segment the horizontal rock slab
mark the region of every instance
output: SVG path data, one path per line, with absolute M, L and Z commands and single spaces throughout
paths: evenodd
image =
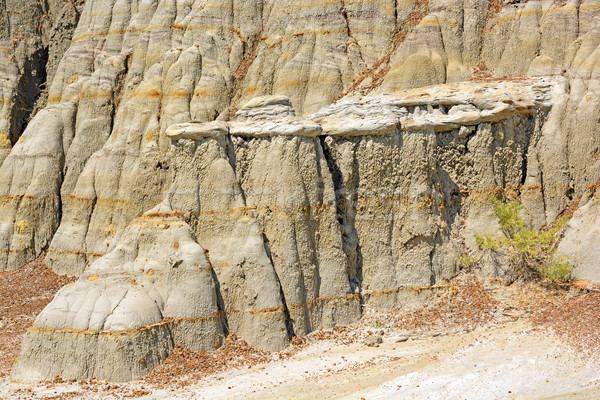
M 179 124 L 169 126 L 165 132 L 167 137 L 173 140 L 188 139 L 197 140 L 201 140 L 207 137 L 211 137 L 218 138 L 228 134 L 229 132 L 229 127 L 226 122 L 216 121 L 201 123 L 192 122 Z
M 284 118 L 276 121 L 266 120 L 251 121 L 245 122 L 237 121 L 233 121 L 229 123 L 230 134 L 235 136 L 258 137 L 283 136 L 294 136 L 315 137 L 320 135 L 323 129 L 320 125 L 312 121 L 306 120 L 302 120 L 295 118 Z
M 495 123 L 515 115 L 527 115 L 535 109 L 539 110 L 549 108 L 549 94 L 559 83 L 545 79 L 533 79 L 527 82 L 499 82 L 495 84 L 476 82 L 417 89 L 377 97 L 369 96 L 356 100 L 342 100 L 303 119 L 297 118 L 290 100 L 285 96 L 262 96 L 251 100 L 235 114 L 235 119 L 227 123 L 219 121 L 199 123 L 189 123 L 170 126 L 165 133 L 173 140 L 185 138 L 200 140 L 204 137 L 226 135 L 253 137 L 288 136 L 299 136 L 312 137 L 321 136 L 348 137 L 390 134 L 401 130 L 408 131 L 433 130 L 438 133 L 456 130 L 463 126 L 473 126 L 485 123 Z
M 342 120 L 331 121 L 327 121 L 322 124 L 324 135 L 342 137 L 349 137 L 369 135 L 385 135 L 394 133 L 400 130 L 402 126 L 400 118 L 388 118 L 373 116 L 369 118 L 363 118 L 349 117 Z
M 441 85 L 369 96 L 359 98 L 343 100 L 324 108 L 308 117 L 322 125 L 324 135 L 335 137 L 347 137 L 369 135 L 386 135 L 396 130 L 411 131 L 432 130 L 436 132 L 445 132 L 458 129 L 463 126 L 473 126 L 485 123 L 495 123 L 515 115 L 525 116 L 537 110 L 549 110 L 553 93 L 564 90 L 564 81 L 544 78 L 537 79 L 533 78 L 527 81 L 473 82 Z

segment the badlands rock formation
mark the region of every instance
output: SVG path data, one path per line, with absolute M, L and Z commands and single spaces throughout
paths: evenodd
M 19 138 L 32 115 L 46 104 L 46 83 L 51 81 L 62 57 L 68 47 L 82 9 L 83 1 L 74 1 L 66 2 L 58 0 L 43 1 L 1 0 L 0 6 L 0 162 L 4 160 L 9 153 L 11 147 Z
M 577 262 L 576 276 L 600 282 L 600 272 L 590 254 L 598 238 L 589 217 L 596 218 L 598 205 L 593 191 L 599 179 L 600 121 L 600 0 L 490 0 L 342 0 L 338 1 L 268 0 L 87 0 L 80 13 L 78 4 L 11 1 L 0 0 L 2 43 L 15 40 L 16 27 L 31 31 L 0 55 L 4 143 L 0 169 L 0 270 L 16 269 L 43 253 L 54 271 L 81 276 L 78 281 L 60 291 L 27 333 L 13 376 L 24 380 L 53 377 L 125 380 L 141 377 L 164 359 L 175 344 L 206 351 L 219 346 L 227 332 L 235 332 L 257 348 L 284 349 L 291 336 L 358 320 L 362 306 L 387 309 L 408 306 L 429 293 L 426 289 L 459 272 L 458 258 L 472 243 L 473 233 L 497 229 L 488 197 L 499 192 L 521 197 L 529 221 L 538 227 L 550 224 L 575 200 L 582 199 L 560 247 Z M 14 4 L 26 3 L 53 22 L 36 28 L 13 18 Z M 48 61 L 32 61 L 41 48 Z M 72 40 L 61 59 L 65 36 Z

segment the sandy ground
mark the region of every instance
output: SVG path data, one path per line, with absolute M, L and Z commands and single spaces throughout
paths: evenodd
M 573 288 L 566 290 L 548 290 L 539 286 L 505 285 L 466 279 L 452 284 L 438 293 L 437 302 L 411 312 L 369 313 L 356 326 L 330 331 L 321 331 L 302 339 L 286 353 L 257 352 L 236 338 L 212 355 L 176 350 L 167 362 L 144 380 L 123 384 L 94 381 L 44 382 L 34 386 L 19 385 L 5 377 L 0 378 L 0 399 L 117 399 L 130 398 L 153 399 L 480 399 L 600 399 L 600 293 Z M 365 337 L 381 334 L 383 341 L 376 347 L 365 346 Z
M 315 344 L 288 360 L 226 373 L 180 391 L 172 392 L 158 392 L 143 398 L 152 399 L 359 399 L 544 399 L 548 398 L 567 399 L 600 399 L 600 388 L 596 387 L 600 378 L 600 369 L 559 340 L 552 332 L 541 328 L 532 328 L 527 322 L 513 322 L 501 327 L 479 330 L 464 334 L 418 337 L 399 344 L 393 334 L 384 337 L 384 342 L 378 348 L 368 347 L 358 343 L 347 345 L 333 345 L 329 342 Z
M 345 345 L 329 340 L 313 343 L 290 358 L 240 369 L 234 369 L 204 379 L 199 383 L 180 389 L 158 389 L 148 395 L 137 397 L 134 392 L 117 394 L 81 392 L 79 383 L 36 387 L 32 390 L 5 380 L 0 384 L 0 398 L 70 398 L 111 399 L 135 397 L 146 399 L 384 399 L 600 399 L 600 368 L 587 357 L 565 344 L 549 329 L 532 326 L 528 321 L 518 321 L 465 333 L 435 336 L 429 335 L 414 336 L 405 342 L 397 342 L 399 336 L 391 332 L 385 335 L 379 347 L 368 347 L 358 342 Z M 140 387 L 140 383 L 133 383 L 131 387 Z

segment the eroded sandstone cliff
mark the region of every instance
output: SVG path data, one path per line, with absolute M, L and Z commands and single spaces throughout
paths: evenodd
M 120 380 L 139 378 L 163 360 L 174 345 L 207 350 L 219 346 L 227 331 L 235 332 L 259 348 L 282 349 L 291 336 L 358 320 L 362 306 L 385 309 L 410 306 L 435 285 L 459 273 L 459 257 L 472 243 L 473 233 L 498 229 L 488 197 L 499 191 L 522 198 L 530 222 L 539 227 L 552 223 L 574 200 L 582 199 L 560 247 L 576 261 L 576 275 L 600 282 L 600 272 L 589 255 L 595 245 L 593 225 L 598 200 L 591 194 L 599 178 L 599 111 L 600 0 L 552 1 L 406 0 L 275 1 L 193 0 L 171 1 L 87 0 L 80 16 L 76 3 L 61 7 L 66 22 L 80 20 L 60 64 L 39 64 L 51 81 L 47 97 L 38 94 L 41 83 L 11 64 L 12 49 L 0 64 L 6 71 L 4 115 L 15 115 L 17 100 L 45 105 L 27 125 L 6 117 L 5 159 L 0 167 L 0 269 L 15 269 L 46 251 L 46 263 L 57 272 L 81 276 L 77 282 L 61 290 L 29 330 L 13 375 L 20 378 L 85 377 Z M 68 27 L 59 16 L 48 45 L 56 58 L 60 54 Z M 47 36 L 35 30 L 24 48 L 36 52 Z M 34 88 L 22 92 L 15 83 L 24 76 Z M 10 18 L 0 29 L 7 39 L 14 20 Z M 24 55 L 21 65 L 39 68 Z

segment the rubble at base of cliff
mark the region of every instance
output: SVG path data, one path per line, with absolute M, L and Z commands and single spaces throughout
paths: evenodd
M 60 288 L 74 281 L 74 278 L 57 275 L 45 266 L 42 256 L 16 271 L 0 273 L 0 349 L 0 378 L 6 377 L 9 373 L 13 363 L 19 353 L 20 345 L 23 336 L 41 310 L 49 303 Z
M 31 324 L 36 313 L 48 302 L 59 287 L 73 279 L 57 276 L 46 269 L 41 259 L 19 270 L 0 273 L 0 291 L 14 294 L 1 296 L 4 301 L 2 319 L 4 326 L 0 334 L 5 350 L 0 359 L 0 393 L 17 399 L 112 398 L 116 399 L 141 397 L 158 393 L 175 393 L 207 380 L 220 380 L 232 372 L 255 368 L 296 358 L 313 347 L 326 346 L 328 350 L 358 345 L 364 346 L 376 336 L 378 343 L 396 343 L 404 346 L 445 336 L 459 336 L 521 321 L 525 321 L 533 330 L 551 330 L 565 343 L 600 366 L 600 339 L 600 321 L 597 317 L 597 311 L 600 307 L 600 288 L 575 283 L 569 287 L 544 286 L 538 283 L 517 282 L 510 285 L 498 279 L 482 280 L 472 275 L 463 275 L 436 288 L 434 296 L 423 306 L 410 310 L 379 311 L 365 308 L 360 322 L 349 326 L 339 326 L 329 330 L 319 330 L 305 336 L 292 338 L 290 347 L 280 353 L 254 349 L 242 338 L 231 332 L 222 346 L 211 353 L 203 351 L 194 352 L 178 346 L 173 349 L 166 361 L 141 380 L 128 383 L 112 383 L 95 379 L 65 380 L 59 377 L 30 386 L 10 382 L 7 377 L 12 363 L 18 355 L 19 343 L 26 328 Z M 44 287 L 43 294 L 34 296 L 25 289 L 23 283 L 36 276 L 37 288 Z M 330 365 L 331 375 L 340 370 L 361 369 L 370 364 Z

